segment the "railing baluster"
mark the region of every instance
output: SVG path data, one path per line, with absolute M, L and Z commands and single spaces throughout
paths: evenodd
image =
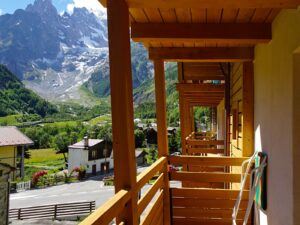
M 55 205 L 54 208 L 54 220 L 56 220 L 57 216 L 57 205 Z
M 21 220 L 21 208 L 19 208 L 18 213 L 18 220 Z

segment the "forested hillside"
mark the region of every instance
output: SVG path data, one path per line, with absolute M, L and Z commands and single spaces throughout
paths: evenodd
M 13 74 L 4 66 L 0 64 L 0 116 L 23 113 L 21 114 L 37 114 L 44 118 L 48 114 L 52 114 L 57 112 L 56 107 L 52 104 L 43 99 L 37 95 L 32 91 L 28 89 L 19 81 L 17 77 Z
M 139 87 L 135 89 L 133 94 L 134 96 L 134 101 L 136 105 L 135 112 L 135 116 L 139 118 L 146 119 L 155 118 L 156 114 L 155 113 L 155 91 L 154 80 L 152 79 L 144 83 Z M 167 102 L 167 108 L 168 124 L 171 126 L 178 126 L 179 118 L 178 96 L 178 92 L 176 91 L 177 73 L 177 64 L 173 63 L 169 63 L 165 65 L 166 88 Z

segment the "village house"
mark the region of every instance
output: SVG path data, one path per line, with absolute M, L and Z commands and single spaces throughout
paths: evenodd
M 146 151 L 142 150 L 135 150 L 136 163 L 138 167 L 139 166 L 144 165 L 146 163 L 145 156 L 147 155 Z
M 8 126 L 4 127 L 0 127 L 0 163 L 3 163 L 15 168 L 17 169 L 11 173 L 10 176 L 11 179 L 14 180 L 19 176 L 22 177 L 24 176 L 24 152 L 27 147 L 33 144 L 33 141 L 30 139 L 20 131 L 14 126 Z M 0 170 L 0 175 L 1 173 L 1 168 Z
M 84 139 L 68 147 L 68 170 L 71 171 L 76 167 L 82 166 L 86 168 L 86 172 L 94 175 L 99 172 L 103 173 L 108 171 L 114 167 L 113 164 L 112 144 L 101 139 L 90 139 L 86 137 Z

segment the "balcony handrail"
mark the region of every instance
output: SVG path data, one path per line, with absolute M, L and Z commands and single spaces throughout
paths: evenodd
M 186 137 L 187 142 L 189 140 L 199 140 L 199 138 L 204 139 L 209 139 L 216 138 L 217 132 L 207 131 L 209 132 L 197 132 L 195 131 L 193 132 Z
M 168 161 L 172 164 L 176 165 L 185 164 L 195 165 L 208 166 L 241 166 L 244 161 L 250 158 L 246 157 L 235 157 L 225 156 L 219 157 L 199 156 L 182 155 L 180 156 L 170 156 L 168 157 Z
M 141 215 L 142 213 L 148 205 L 156 193 L 158 189 L 163 187 L 164 178 L 164 174 L 161 174 L 151 187 L 152 188 L 149 188 L 142 198 L 138 201 L 138 215 Z
M 81 221 L 80 225 L 106 225 L 110 223 L 117 215 L 121 213 L 125 206 L 129 201 L 131 197 L 131 191 L 122 189 L 100 207 L 96 210 L 82 222 Z
M 159 195 L 154 201 L 156 204 L 156 206 L 161 206 L 164 192 L 165 179 L 167 179 L 167 174 L 163 171 L 166 171 L 167 163 L 167 157 L 160 157 L 158 160 L 137 176 L 136 185 L 132 190 L 126 190 L 122 189 L 82 222 L 81 221 L 80 225 L 107 225 L 122 212 L 126 205 L 131 199 L 131 196 L 137 195 L 141 188 L 151 180 L 155 175 L 159 173 L 159 176 L 152 185 L 137 203 L 138 207 L 138 216 L 140 216 L 155 196 L 156 192 L 160 190 Z M 146 214 L 141 224 L 148 224 L 149 218 L 153 217 L 153 213 L 157 213 L 158 209 L 151 209 L 155 206 L 154 204 Z
M 167 158 L 165 157 L 160 157 L 158 160 L 145 170 L 140 174 L 137 177 L 137 189 L 139 190 L 155 175 L 160 171 L 164 168 L 163 167 L 167 162 Z

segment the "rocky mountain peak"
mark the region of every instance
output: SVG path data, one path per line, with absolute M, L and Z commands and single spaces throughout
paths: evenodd
M 63 100 L 80 98 L 78 90 L 82 84 L 89 80 L 93 73 L 95 78 L 98 78 L 98 73 L 101 73 L 99 84 L 105 89 L 98 95 L 105 95 L 109 94 L 109 82 L 107 26 L 106 12 L 100 12 L 96 15 L 85 8 L 74 8 L 72 14 L 64 13 L 63 15 L 59 15 L 51 0 L 37 0 L 32 4 L 28 5 L 27 10 L 17 10 L 14 14 L 0 15 L 0 64 L 4 64 L 24 82 L 27 86 L 47 99 Z M 133 58 L 135 66 L 133 72 L 134 80 L 134 87 L 137 87 L 151 76 L 151 67 L 145 59 L 146 54 L 144 49 L 138 47 L 133 47 L 134 55 L 138 56 Z M 90 82 L 93 86 L 94 79 Z M 95 86 L 95 90 L 100 89 Z
M 35 0 L 34 4 L 30 4 L 26 7 L 26 11 L 31 12 L 35 12 L 41 15 L 56 15 L 58 14 L 56 9 L 52 3 L 52 1 L 50 0 Z
M 85 7 L 81 8 L 77 8 L 75 7 L 73 11 L 73 14 L 71 14 L 75 17 L 84 17 L 89 15 L 90 13 Z

